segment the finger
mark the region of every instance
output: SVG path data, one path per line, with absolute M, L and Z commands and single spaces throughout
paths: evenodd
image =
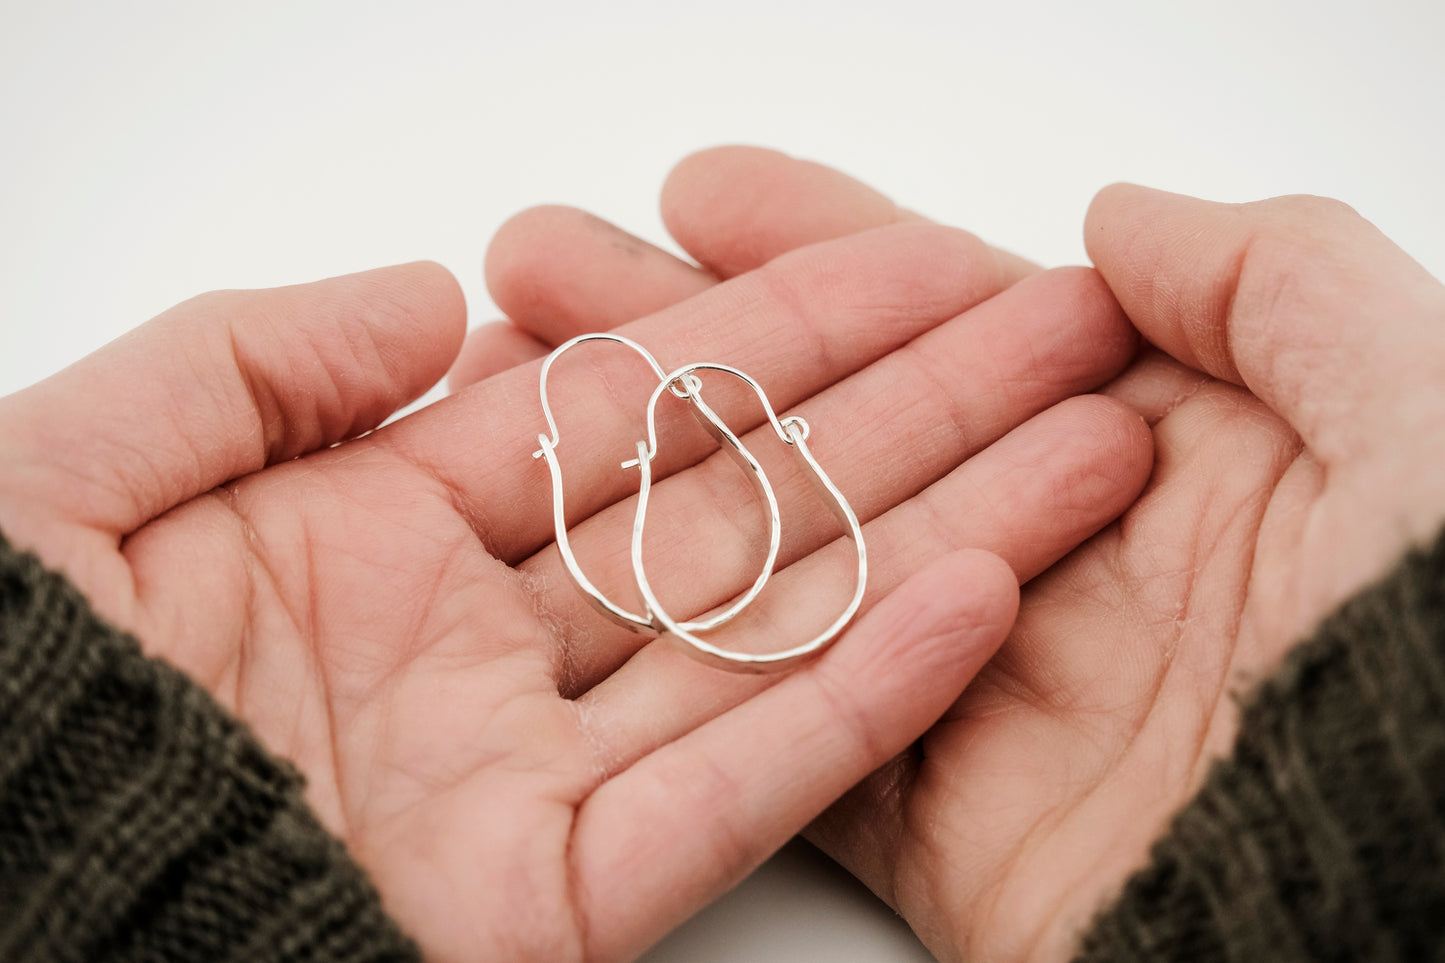
M 1124 372 L 1102 389 L 1100 393 L 1125 403 L 1138 412 L 1152 427 L 1204 387 L 1218 382 L 1196 369 L 1186 366 L 1153 346 L 1145 346 Z
M 1083 268 L 1046 272 L 1010 288 L 809 400 L 801 411 L 810 421 L 812 450 L 863 522 L 877 517 L 925 488 L 1038 412 L 1107 381 L 1129 361 L 1137 338 L 1096 274 Z M 695 468 L 655 486 L 648 512 L 648 572 L 668 611 L 693 615 L 721 604 L 751 584 L 764 551 L 764 517 L 748 476 L 720 453 Z M 522 567 L 540 585 L 539 606 L 558 624 L 570 626 L 562 682 L 565 692 L 585 691 L 627 659 L 643 639 L 598 618 L 572 584 L 557 549 L 553 545 Z M 763 427 L 743 438 L 775 485 L 787 532 L 795 533 L 778 560 L 784 565 L 816 549 L 839 533 L 825 502 L 817 498 L 809 475 Z M 636 501 L 630 499 L 575 526 L 570 540 L 587 573 L 609 598 L 631 600 L 635 592 L 629 549 Z
M 57 516 L 119 537 L 169 508 L 227 480 L 365 432 L 441 377 L 459 347 L 465 326 L 465 306 L 454 278 L 439 265 L 418 263 L 275 290 L 215 293 L 188 301 L 37 386 L 0 401 L 0 444 L 12 461 L 4 484 L 22 495 L 15 503 L 49 507 Z
M 961 553 L 942 560 L 916 576 L 866 616 L 822 660 L 652 754 L 596 790 L 578 811 L 570 852 L 590 958 L 630 958 L 672 926 L 750 871 L 844 790 L 926 730 L 1003 640 L 1017 608 L 1016 587 L 1008 567 L 984 553 Z
M 501 372 L 544 357 L 552 348 L 510 321 L 502 320 L 484 324 L 468 332 L 459 354 L 447 374 L 448 389 L 453 393 Z
M 758 380 L 781 411 L 998 292 L 1003 282 L 981 242 L 966 233 L 930 226 L 898 226 L 805 249 L 621 330 L 653 351 L 666 367 L 688 360 L 711 360 L 736 365 Z M 546 468 L 530 456 L 545 425 L 537 398 L 537 367 L 515 369 L 397 422 L 375 435 L 375 444 L 422 468 L 448 493 L 491 551 L 504 560 L 518 563 L 554 538 Z M 569 485 L 568 517 L 577 521 L 636 492 L 636 475 L 619 469 L 646 431 L 640 417 L 657 379 L 648 367 L 616 346 L 611 360 L 600 346 L 590 368 L 578 360 L 555 370 L 548 390 L 559 427 L 558 449 Z M 655 468 L 659 479 L 699 460 L 716 446 L 690 433 L 661 446 Z M 731 426 L 744 433 L 763 419 L 756 406 Z
M 1435 421 L 1436 406 L 1417 403 L 1422 385 L 1438 393 L 1445 380 L 1441 359 L 1445 357 L 1445 288 L 1362 218 L 1344 205 L 1318 198 L 1289 197 L 1242 205 L 1223 205 L 1128 185 L 1116 185 L 1097 195 L 1085 224 L 1088 251 L 1133 321 L 1148 338 L 1184 364 L 1247 387 L 1287 420 L 1329 462 L 1369 448 L 1387 424 L 1396 432 L 1417 427 L 1437 435 L 1434 423 L 1400 427 L 1401 417 Z
M 715 284 L 715 277 L 594 216 L 567 206 L 543 206 L 520 212 L 500 228 L 489 246 L 485 266 L 488 290 L 499 308 L 516 324 L 544 344 L 555 346 L 580 333 L 608 330 L 676 304 Z
M 492 297 L 514 322 L 545 344 L 556 345 L 580 333 L 605 330 L 679 302 L 716 282 L 718 276 L 690 264 L 590 214 L 568 207 L 544 206 L 522 212 L 500 228 L 488 251 L 486 271 Z M 892 202 L 854 180 L 821 165 L 800 163 L 775 152 L 738 148 L 702 152 L 681 162 L 663 187 L 663 217 L 685 232 L 679 240 L 704 252 L 716 249 L 737 250 L 734 275 L 796 248 L 877 227 L 921 218 L 899 211 Z M 787 193 L 787 203 L 773 204 L 758 196 L 756 216 L 744 222 L 732 217 L 729 205 L 702 195 L 723 190 L 738 198 Z M 728 163 L 752 157 L 760 163 Z
M 978 547 L 1004 559 L 1021 582 L 1034 577 L 1118 516 L 1142 491 L 1152 463 L 1150 433 L 1137 415 L 1120 404 L 1095 396 L 1071 399 L 1025 423 L 919 495 L 864 526 L 869 555 L 869 584 L 864 610 L 902 584 L 910 574 L 953 551 Z M 655 640 L 577 700 L 603 772 L 615 772 L 774 681 L 756 675 L 710 683 L 717 671 L 687 658 L 665 640 Z M 801 641 L 834 618 L 851 583 L 849 545 L 837 542 L 784 570 L 743 616 L 707 639 L 723 647 L 747 648 L 748 636 L 761 637 L 774 650 Z
M 661 207 L 665 225 L 678 243 L 717 277 L 731 277 L 753 269 L 792 249 L 889 224 L 924 221 L 924 217 L 901 208 L 880 192 L 830 167 L 758 147 L 730 146 L 699 151 L 677 164 L 664 184 Z M 1038 269 L 1034 265 L 1012 254 L 991 247 L 1003 273 L 1014 281 Z
M 796 248 L 891 224 L 923 221 L 862 184 L 823 165 L 795 160 L 777 152 L 751 148 L 724 148 L 698 153 L 680 163 L 663 187 L 663 217 L 684 247 L 704 261 L 716 260 L 727 269 L 721 275 L 695 267 L 591 215 L 575 209 L 551 206 L 524 211 L 501 228 L 488 251 L 487 278 L 493 297 L 518 327 L 531 333 L 542 344 L 554 346 L 578 334 L 612 328 L 687 298 L 722 277 L 742 273 Z M 1007 282 L 1033 272 L 1035 266 L 993 248 Z M 752 213 L 739 217 L 739 204 Z

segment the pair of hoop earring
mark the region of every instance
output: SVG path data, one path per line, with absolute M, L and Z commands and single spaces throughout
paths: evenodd
M 630 339 L 610 332 L 578 335 L 555 349 L 544 361 L 540 376 L 541 405 L 550 434 L 538 434 L 539 449 L 532 456 L 546 460 L 551 478 L 556 539 L 563 562 L 576 585 L 605 616 L 636 632 L 655 632 L 679 644 L 688 654 L 709 664 L 734 671 L 767 672 L 789 667 L 821 652 L 843 631 L 859 610 L 866 584 L 867 558 L 861 527 L 850 505 L 817 462 L 806 444 L 810 426 L 800 417 L 779 418 L 759 382 L 732 366 L 711 362 L 691 363 L 666 372 L 649 351 Z M 750 588 L 726 607 L 708 617 L 691 621 L 674 620 L 657 598 L 645 571 L 642 548 L 652 481 L 652 463 L 657 454 L 656 409 L 665 391 L 688 403 L 700 423 L 750 476 L 768 509 L 770 524 L 769 548 L 763 566 Z M 647 439 L 636 442 L 637 457 L 621 464 L 623 469 L 638 468 L 641 478 L 630 548 L 631 567 L 645 610 L 637 614 L 606 597 L 581 570 L 567 535 L 561 471 L 556 452 L 559 436 L 547 395 L 547 378 L 556 359 L 576 345 L 592 340 L 623 344 L 644 358 L 660 381 L 647 402 Z M 853 596 L 838 617 L 813 639 L 778 652 L 752 653 L 725 649 L 700 638 L 698 634 L 717 629 L 743 612 L 758 596 L 774 571 L 781 541 L 781 518 L 776 492 L 756 457 L 703 398 L 700 371 L 728 374 L 746 384 L 760 400 L 772 430 L 796 455 L 856 547 L 857 573 Z

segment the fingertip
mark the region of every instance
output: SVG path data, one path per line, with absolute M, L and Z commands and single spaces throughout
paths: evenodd
M 724 169 L 738 169 L 792 159 L 787 153 L 771 148 L 745 144 L 722 144 L 703 148 L 686 155 L 676 163 L 666 179 L 664 189 L 665 194 L 668 185 L 679 179 L 683 181 Z
M 1133 194 L 1144 194 L 1167 193 L 1155 188 L 1128 181 L 1117 181 L 1106 185 L 1097 191 L 1091 203 L 1091 207 L 1095 205 L 1106 205 Z
M 394 271 L 407 278 L 419 288 L 431 291 L 445 298 L 455 306 L 464 306 L 464 298 L 462 288 L 454 273 L 441 263 L 430 259 L 420 259 L 415 261 L 398 264 L 389 269 L 384 267 L 377 270 L 384 272 L 389 270 Z
M 1011 567 L 997 555 L 977 548 L 956 551 L 937 559 L 905 580 L 869 613 L 859 634 L 868 647 L 862 666 L 852 665 L 848 674 L 854 678 L 891 679 L 906 687 L 916 687 L 925 678 L 941 688 L 939 711 L 1003 643 L 1016 617 L 1019 603 L 1019 584 Z M 883 665 L 870 667 L 875 660 L 893 665 L 902 657 L 911 668 L 906 672 L 886 672 Z M 877 647 L 880 637 L 886 644 Z
M 995 553 L 980 549 L 961 549 L 944 555 L 911 577 L 904 583 L 916 599 L 920 596 L 940 602 L 944 606 L 968 611 L 970 617 L 984 623 L 1010 622 L 1018 601 L 1018 584 L 1012 568 Z
M 1064 400 L 1025 425 L 1032 428 L 1029 461 L 1043 460 L 1070 467 L 1058 477 L 1058 489 L 1053 499 L 1052 523 L 1056 529 L 1075 532 L 1075 544 L 1089 537 L 1121 515 L 1138 497 L 1152 473 L 1154 461 L 1154 436 L 1140 413 L 1122 401 L 1099 394 L 1083 394 Z M 1026 578 L 1038 573 L 1025 572 Z
M 467 306 L 464 291 L 454 273 L 437 261 L 421 260 L 397 266 L 398 279 L 429 320 L 428 333 L 434 346 L 448 361 L 456 356 L 462 345 L 467 331 Z
M 1133 503 L 1145 485 L 1152 471 L 1154 458 L 1154 435 L 1144 415 L 1123 400 L 1099 394 L 1080 395 L 1061 403 L 1077 420 L 1076 432 L 1105 454 L 1095 461 L 1095 470 L 1100 476 L 1104 488 L 1099 497 L 1109 502 L 1109 514 L 1118 515 Z
M 762 170 L 790 163 L 793 159 L 782 152 L 767 148 L 745 145 L 722 145 L 702 149 L 687 155 L 675 164 L 665 179 L 660 194 L 660 207 L 665 226 L 673 233 L 676 218 L 724 193 L 729 185 L 742 181 Z
M 756 268 L 787 250 L 892 223 L 917 219 L 878 191 L 835 169 L 764 148 L 741 146 L 710 148 L 688 156 L 676 166 L 664 184 L 661 202 L 663 220 L 670 233 L 694 258 L 724 278 Z
M 1129 241 L 1140 234 L 1156 227 L 1161 219 L 1177 215 L 1181 205 L 1210 203 L 1188 196 L 1128 182 L 1116 182 L 1101 189 L 1090 202 L 1084 221 L 1084 240 L 1087 253 L 1105 275 L 1130 252 Z
M 337 319 L 353 316 L 359 311 L 372 317 L 371 325 L 410 331 L 423 326 L 431 344 L 453 345 L 453 353 L 458 349 L 466 331 L 466 301 L 460 284 L 449 269 L 435 261 L 419 260 L 360 271 L 320 281 L 273 289 L 250 292 L 213 292 L 200 298 L 235 300 L 256 297 L 284 303 L 289 309 L 310 302 L 311 317 L 328 316 L 324 308 L 332 308 Z
M 365 271 L 339 279 L 346 291 L 345 301 L 365 318 L 367 335 L 396 384 L 396 393 L 382 400 L 381 407 L 402 405 L 421 394 L 442 378 L 459 353 L 466 335 L 467 311 L 464 293 L 453 272 L 435 261 L 423 260 Z
M 218 292 L 195 299 L 166 314 L 184 324 L 212 315 L 227 320 L 231 345 L 253 378 L 266 376 L 281 379 L 274 387 L 279 396 L 313 393 L 322 385 L 341 388 L 333 415 L 356 420 L 347 431 L 369 429 L 399 407 L 419 396 L 443 377 L 460 350 L 466 334 L 467 308 L 462 288 L 451 271 L 435 261 L 424 260 L 376 268 L 319 281 L 268 290 Z M 302 363 L 309 354 L 316 364 Z
M 443 319 L 449 324 L 461 323 L 465 327 L 465 298 L 460 284 L 451 270 L 438 262 L 425 259 L 368 269 L 317 282 L 310 282 L 288 288 L 272 289 L 277 293 L 292 291 L 307 293 L 334 286 L 360 298 L 387 298 L 403 303 L 414 302 L 425 309 L 416 312 Z
M 583 270 L 596 260 L 598 254 L 636 256 L 654 253 L 653 246 L 590 212 L 569 205 L 545 204 L 525 209 L 513 215 L 496 230 L 484 256 L 483 271 L 489 292 L 499 307 L 510 316 L 524 316 L 537 310 L 537 306 L 555 300 L 550 293 L 558 274 Z
M 556 345 L 580 333 L 608 330 L 691 297 L 715 283 L 712 277 L 652 244 L 584 210 L 560 205 L 545 205 L 524 210 L 503 223 L 488 248 L 483 268 L 490 294 L 499 308 L 519 327 L 546 344 Z
M 1130 182 L 1121 181 L 1107 185 L 1098 191 L 1091 200 L 1085 218 L 1086 229 L 1098 218 L 1108 217 L 1117 211 L 1158 198 L 1178 196 L 1158 189 Z
M 725 145 L 696 151 L 680 160 L 664 180 L 659 201 L 663 225 L 679 245 L 702 264 L 725 278 L 765 263 L 776 243 L 761 234 L 763 226 L 758 223 L 755 196 L 768 190 L 768 185 L 792 159 L 775 150 L 741 145 Z
M 1122 458 L 1127 459 L 1136 466 L 1144 468 L 1146 473 L 1152 462 L 1154 446 L 1154 437 L 1149 420 L 1134 407 L 1123 400 L 1102 395 L 1085 396 L 1100 406 L 1101 411 L 1108 412 L 1111 419 L 1117 426 L 1122 442 L 1119 448 Z
M 1083 236 L 1088 256 L 1097 264 L 1098 258 L 1096 238 L 1108 232 L 1109 226 L 1118 210 L 1126 203 L 1135 185 L 1125 182 L 1114 182 L 1097 191 L 1090 201 L 1086 210 L 1083 227 Z
M 979 549 L 965 549 L 944 556 L 939 562 L 941 583 L 940 588 L 952 586 L 954 592 L 963 592 L 969 600 L 964 604 L 973 610 L 969 620 L 972 627 L 968 638 L 985 660 L 1000 646 L 1015 622 L 1020 602 L 1020 587 L 1015 573 L 1005 560 L 994 553 Z
M 1024 389 L 1041 381 L 1065 387 L 1070 394 L 1095 390 L 1124 370 L 1137 355 L 1142 338 L 1098 272 L 1092 268 L 1072 266 L 1041 271 L 1010 286 L 987 306 L 991 316 L 1000 319 L 1000 340 L 990 342 L 1009 362 L 1027 366 L 1036 380 L 1006 382 L 1003 387 L 1021 398 L 1030 397 Z M 1005 272 L 1000 284 L 1010 281 Z M 1064 394 L 1047 400 L 1052 403 Z
M 586 215 L 579 210 L 560 205 L 537 205 L 523 210 L 511 216 L 497 229 L 489 243 L 483 259 L 483 275 L 490 296 L 503 312 L 513 317 L 533 311 L 540 291 L 533 283 L 533 266 L 550 237 L 575 229 L 579 218 Z
M 1141 340 L 1140 332 L 1131 322 L 1108 283 L 1097 269 L 1081 266 L 1069 266 L 1043 271 L 1032 276 L 1019 286 L 1020 294 L 1026 291 L 1031 299 L 1042 299 L 1062 322 L 1059 327 L 1061 335 L 1086 338 L 1097 350 L 1094 354 L 1095 361 L 1106 357 L 1117 373 L 1136 354 Z

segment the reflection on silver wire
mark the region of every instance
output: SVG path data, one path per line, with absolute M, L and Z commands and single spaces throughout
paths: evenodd
M 668 387 L 678 397 L 686 399 L 701 424 L 750 476 L 768 507 L 769 517 L 769 548 L 759 574 L 750 589 L 731 604 L 709 617 L 681 624 L 690 632 L 708 631 L 726 623 L 743 611 L 759 594 L 774 571 L 781 540 L 781 519 L 776 495 L 760 464 L 743 443 L 702 399 L 700 381 L 694 377 L 667 379 L 662 368 L 651 353 L 631 339 L 611 333 L 595 333 L 578 336 L 557 347 L 544 361 L 540 376 L 541 405 L 551 436 L 538 435 L 539 448 L 532 456 L 546 459 L 552 483 L 554 524 L 557 545 L 564 563 L 575 584 L 602 613 L 619 624 L 636 631 L 655 631 L 656 626 L 649 613 L 640 614 L 632 612 L 607 597 L 583 572 L 573 551 L 567 531 L 561 469 L 557 454 L 558 430 L 547 395 L 547 380 L 553 363 L 565 352 L 578 344 L 589 341 L 610 341 L 630 347 L 644 358 L 660 379 L 648 411 L 654 411 L 656 397 Z

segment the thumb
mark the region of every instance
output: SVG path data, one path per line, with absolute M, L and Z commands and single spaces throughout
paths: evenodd
M 1285 197 L 1241 205 L 1220 204 L 1130 185 L 1113 185 L 1095 197 L 1086 220 L 1086 244 L 1091 257 L 1134 324 L 1151 341 L 1182 362 L 1224 380 L 1244 385 L 1286 419 L 1323 462 L 1338 462 L 1402 431 L 1401 417 L 1419 420 L 1417 427 L 1434 435 L 1443 404 L 1420 404 L 1422 391 L 1440 397 L 1445 381 L 1445 287 L 1348 206 L 1318 197 Z
M 170 508 L 228 480 L 326 446 L 369 429 L 439 379 L 458 350 L 465 325 L 465 307 L 455 279 L 441 266 L 419 262 L 305 285 L 261 291 L 212 293 L 186 302 L 41 383 L 0 401 L 0 448 L 7 464 L 1 487 L 23 511 L 103 531 L 116 540 Z M 0 506 L 0 519 L 14 534 L 26 521 Z

